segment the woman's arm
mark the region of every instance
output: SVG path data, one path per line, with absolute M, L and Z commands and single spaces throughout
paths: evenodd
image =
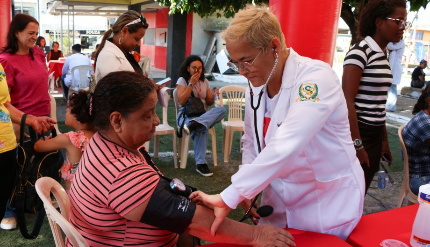
M 215 218 L 213 210 L 210 209 L 202 205 L 196 205 L 196 210 L 191 222 L 186 231 L 192 235 L 208 241 L 226 243 L 232 243 L 257 246 L 295 246 L 291 234 L 282 229 L 267 225 L 261 226 L 252 226 L 226 218 L 219 227 L 214 237 L 211 233 L 211 225 Z M 124 217 L 132 221 L 140 221 L 140 220 L 149 202 L 149 199 L 125 215 Z
M 205 101 L 207 106 L 210 106 L 214 104 L 214 101 L 211 90 L 209 89 L 211 88 L 207 88 L 206 92 L 206 96 Z
M 348 115 L 350 126 L 352 141 L 357 139 L 362 140 L 359 131 L 357 115 L 354 104 L 354 101 L 357 94 L 362 74 L 362 69 L 355 65 L 345 65 L 342 78 L 342 87 L 345 97 L 347 105 L 348 111 Z M 368 156 L 366 152 L 363 147 L 363 149 L 357 151 L 357 156 L 361 164 L 365 164 L 369 167 L 369 161 Z
M 57 150 L 65 148 L 66 149 L 70 149 L 71 145 L 72 147 L 73 145 L 70 141 L 70 139 L 64 134 L 60 134 L 62 135 L 59 135 L 54 138 L 43 140 L 42 138 L 36 142 L 34 146 L 34 150 L 37 152 L 48 152 Z
M 37 133 L 46 132 L 54 127 L 52 126 L 57 123 L 57 122 L 47 117 L 36 117 L 32 115 L 27 115 L 26 121 L 25 124 L 33 128 Z M 15 124 L 19 125 L 21 121 L 21 119 L 24 113 L 14 107 L 10 102 L 6 102 L 4 105 L 8 110 L 10 114 L 12 122 Z
M 193 86 L 197 85 L 196 84 L 199 80 L 200 75 L 199 73 L 195 73 L 190 79 L 188 84 L 186 87 L 179 85 L 177 85 L 178 93 L 178 100 L 181 105 L 184 105 L 188 100 L 191 95 Z M 193 96 L 197 97 L 196 95 Z

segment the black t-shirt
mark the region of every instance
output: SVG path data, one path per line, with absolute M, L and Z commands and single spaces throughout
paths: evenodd
M 422 67 L 421 66 L 417 66 L 414 70 L 412 74 L 412 80 L 420 80 L 419 77 L 419 76 L 423 75 L 424 77 L 424 82 L 425 80 L 425 76 L 422 70 Z

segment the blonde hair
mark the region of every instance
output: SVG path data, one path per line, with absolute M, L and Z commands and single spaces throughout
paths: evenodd
M 245 9 L 238 12 L 229 26 L 222 34 L 222 38 L 227 41 L 243 41 L 248 43 L 252 46 L 263 50 L 263 53 L 273 37 L 276 37 L 280 39 L 282 50 L 286 50 L 285 39 L 280 24 L 277 18 L 273 13 L 266 5 L 254 6 L 249 4 Z

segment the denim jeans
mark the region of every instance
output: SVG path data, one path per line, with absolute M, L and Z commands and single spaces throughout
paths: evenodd
M 388 96 L 386 104 L 386 109 L 394 112 L 396 110 L 397 94 L 397 85 L 393 85 L 395 84 L 391 85 L 388 91 Z
M 191 131 L 191 137 L 193 141 L 194 145 L 194 149 L 196 164 L 207 164 L 206 158 L 207 142 L 208 129 L 212 127 L 223 119 L 226 113 L 226 108 L 222 107 L 213 107 L 205 113 L 199 117 L 191 118 L 185 116 L 185 124 L 188 126 L 191 120 L 194 120 L 202 125 Z M 183 107 L 179 110 L 177 122 L 180 127 L 184 120 L 182 113 L 184 109 Z
M 416 195 L 418 195 L 420 185 L 428 184 L 430 181 L 430 176 L 423 176 L 412 174 L 410 174 L 410 187 L 412 192 Z
M 62 75 L 60 81 L 61 79 L 61 83 L 63 90 L 63 96 L 66 100 L 68 99 L 69 87 L 66 86 L 64 80 L 66 76 L 67 75 Z

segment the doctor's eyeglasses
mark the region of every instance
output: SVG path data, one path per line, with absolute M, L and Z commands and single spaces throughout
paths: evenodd
M 249 72 L 253 72 L 254 68 L 252 66 L 263 50 L 260 50 L 260 51 L 257 55 L 253 60 L 251 63 L 247 62 L 235 62 L 231 60 L 226 64 L 230 67 L 228 68 L 230 68 L 236 72 L 240 73 L 239 69 L 246 70 Z
M 411 25 L 411 23 L 406 21 L 402 19 L 398 19 L 387 17 L 386 18 L 386 19 L 396 21 L 398 25 L 399 29 L 408 29 Z

